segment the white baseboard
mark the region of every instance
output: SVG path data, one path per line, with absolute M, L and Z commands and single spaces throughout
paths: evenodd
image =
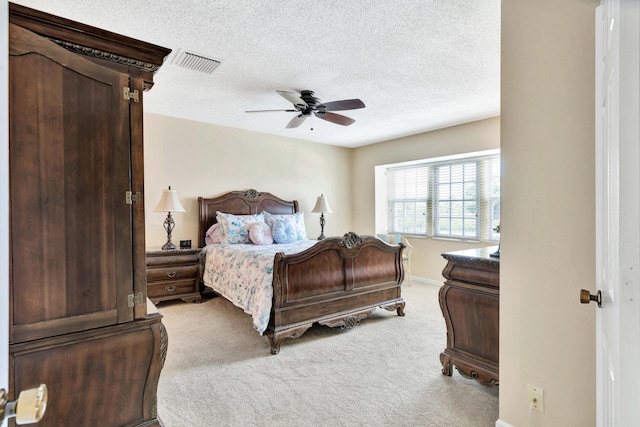
M 443 281 L 439 281 L 431 279 L 424 278 L 416 276 L 411 276 L 411 281 L 413 282 L 426 283 L 432 285 L 439 286 L 443 286 Z
M 499 419 L 498 419 L 495 424 L 495 427 L 515 427 L 510 424 L 506 422 Z

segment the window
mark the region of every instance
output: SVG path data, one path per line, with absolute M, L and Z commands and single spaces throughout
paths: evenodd
M 402 232 L 408 234 L 425 234 L 427 223 L 426 215 L 428 199 L 427 174 L 429 169 L 425 166 L 413 167 L 394 169 L 389 175 L 389 180 L 388 184 L 389 192 L 389 231 L 403 230 Z
M 396 165 L 386 168 L 387 208 L 387 232 L 429 236 L 439 238 L 482 241 L 496 241 L 500 237 L 493 229 L 500 222 L 500 161 L 499 154 L 461 158 L 416 162 L 406 165 Z
M 478 173 L 479 169 L 477 162 L 464 162 L 433 167 L 434 185 L 434 199 L 435 211 L 434 224 L 435 224 L 433 236 L 469 238 L 479 240 L 479 219 L 478 215 L 479 197 L 478 185 L 479 179 Z

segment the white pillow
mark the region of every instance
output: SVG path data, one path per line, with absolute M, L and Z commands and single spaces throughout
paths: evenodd
M 237 215 L 218 212 L 216 214 L 217 221 L 220 225 L 220 239 L 222 244 L 245 244 L 250 243 L 249 232 L 249 227 L 252 223 L 259 222 L 264 222 L 264 216 L 262 213 L 249 215 Z

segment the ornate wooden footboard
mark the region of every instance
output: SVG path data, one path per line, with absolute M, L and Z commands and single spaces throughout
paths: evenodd
M 354 233 L 347 233 L 341 238 L 328 238 L 302 253 L 286 256 L 282 253 L 276 254 L 274 268 L 274 298 L 270 322 L 266 334 L 270 341 L 272 354 L 278 354 L 282 339 L 299 337 L 314 323 L 335 327 L 350 328 L 356 325 L 378 307 L 397 311 L 398 315 L 403 316 L 405 303 L 401 296 L 401 285 L 404 275 L 402 256 L 403 245 L 391 246 L 372 236 L 359 236 Z
M 401 286 L 404 276 L 402 257 L 403 244 L 390 245 L 372 236 L 359 236 L 354 233 L 347 233 L 341 238 L 327 238 L 305 251 L 294 255 L 285 255 L 279 252 L 275 257 L 273 275 L 273 300 L 269 324 L 265 333 L 271 342 L 271 354 L 278 354 L 282 339 L 299 337 L 314 323 L 335 327 L 352 328 L 379 307 L 389 310 L 397 310 L 398 315 L 403 316 L 405 303 L 401 296 Z M 269 193 L 248 190 L 230 192 L 214 198 L 199 197 L 199 248 L 205 245 L 205 233 L 216 221 L 216 211 L 240 215 L 253 214 L 265 211 L 275 214 L 292 214 L 298 212 L 298 202 L 283 200 Z

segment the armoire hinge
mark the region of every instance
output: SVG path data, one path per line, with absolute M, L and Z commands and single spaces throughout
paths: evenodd
M 129 294 L 128 297 L 128 307 L 134 307 L 135 304 L 141 304 L 145 301 L 144 300 L 142 292 L 140 292 L 136 294 Z
M 138 90 L 130 91 L 130 87 L 124 87 L 123 89 L 124 99 L 129 101 L 129 100 L 133 99 L 135 103 L 136 102 L 139 102 L 139 94 Z
M 142 193 L 138 192 L 134 195 L 131 191 L 127 191 L 125 197 L 126 204 L 130 205 L 134 203 L 138 203 L 137 204 L 141 203 L 141 194 Z

